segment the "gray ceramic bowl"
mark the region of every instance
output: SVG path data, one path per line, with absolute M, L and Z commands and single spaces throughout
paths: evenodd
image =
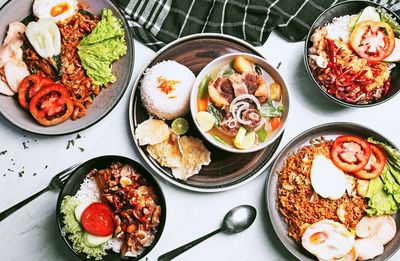
M 396 148 L 396 146 L 380 134 L 364 126 L 356 124 L 344 122 L 335 122 L 314 127 L 300 134 L 288 143 L 282 150 L 277 157 L 275 162 L 271 169 L 269 176 L 267 179 L 265 191 L 265 199 L 270 218 L 275 232 L 279 239 L 283 244 L 294 256 L 300 260 L 306 261 L 317 260 L 314 256 L 307 251 L 300 245 L 287 235 L 287 224 L 285 223 L 284 218 L 276 207 L 277 197 L 278 174 L 277 173 L 282 167 L 286 159 L 289 154 L 295 152 L 300 148 L 308 144 L 311 139 L 323 136 L 328 139 L 333 139 L 341 135 L 355 135 L 366 138 L 371 136 Z M 397 230 L 395 237 L 384 247 L 384 253 L 372 260 L 379 261 L 387 260 L 400 248 L 400 216 L 398 213 L 393 216 L 396 222 Z
M 101 14 L 101 9 L 106 8 L 111 9 L 114 15 L 122 20 L 125 32 L 125 38 L 128 49 L 126 55 L 119 60 L 113 63 L 113 73 L 117 76 L 117 81 L 108 88 L 104 90 L 95 98 L 93 103 L 88 110 L 85 116 L 75 121 L 68 120 L 58 125 L 47 127 L 42 126 L 34 120 L 32 116 L 20 106 L 16 98 L 0 95 L 0 113 L 9 121 L 16 126 L 29 132 L 46 135 L 59 135 L 71 133 L 87 128 L 96 123 L 106 116 L 116 105 L 123 95 L 128 86 L 134 83 L 132 77 L 134 62 L 134 45 L 126 22 L 123 16 L 116 6 L 109 0 L 85 0 L 83 3 L 89 11 L 97 15 Z M 32 13 L 32 6 L 33 0 L 26 0 L 22 1 L 8 1 L 0 10 L 0 43 L 2 43 L 8 28 L 9 23 L 15 21 L 21 21 Z
M 352 0 L 339 3 L 325 10 L 315 21 L 311 27 L 309 32 L 305 41 L 304 56 L 304 60 L 305 66 L 316 87 L 326 96 L 333 101 L 341 105 L 349 107 L 364 108 L 373 106 L 381 104 L 387 101 L 395 96 L 400 90 L 400 66 L 398 62 L 396 66 L 391 73 L 391 87 L 388 93 L 382 97 L 380 99 L 369 104 L 353 104 L 339 99 L 327 93 L 325 89 L 316 79 L 309 65 L 309 60 L 308 51 L 312 44 L 310 40 L 311 36 L 317 28 L 324 26 L 326 24 L 331 22 L 334 17 L 338 17 L 346 15 L 358 14 L 361 10 L 368 6 L 378 7 L 379 6 L 383 8 L 394 17 L 400 24 L 400 18 L 393 12 L 388 9 L 383 7 L 378 4 L 368 1 L 356 1 Z

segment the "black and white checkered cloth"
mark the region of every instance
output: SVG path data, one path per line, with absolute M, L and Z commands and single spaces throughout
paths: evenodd
M 114 0 L 124 12 L 131 28 L 131 32 L 135 38 L 154 50 L 158 50 L 166 44 L 176 39 L 190 34 L 212 32 L 232 35 L 242 39 L 256 46 L 262 45 L 267 39 L 271 31 L 275 30 L 289 41 L 298 41 L 303 40 L 316 17 L 327 8 L 343 0 Z M 372 0 L 395 11 L 400 10 L 400 0 Z

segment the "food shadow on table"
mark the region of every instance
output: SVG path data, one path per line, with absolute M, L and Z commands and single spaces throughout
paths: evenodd
M 302 58 L 297 64 L 295 68 L 295 73 L 297 81 L 296 85 L 289 82 L 289 86 L 298 87 L 291 89 L 292 95 L 290 96 L 304 100 L 300 103 L 307 104 L 315 111 L 319 111 L 321 114 L 326 113 L 333 113 L 342 112 L 350 109 L 343 106 L 341 106 L 329 99 L 321 92 L 313 86 L 315 84 L 312 80 L 308 75 L 304 63 Z

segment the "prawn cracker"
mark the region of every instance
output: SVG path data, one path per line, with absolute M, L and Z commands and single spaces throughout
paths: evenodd
M 182 154 L 182 166 L 186 169 L 186 173 L 184 176 L 184 180 L 194 175 L 199 173 L 202 165 L 208 165 L 211 161 L 210 156 L 210 152 L 206 148 L 202 142 L 202 141 L 196 138 L 184 136 L 179 139 L 179 148 Z
M 137 126 L 135 133 L 135 136 L 138 141 L 140 146 L 147 145 L 147 144 L 154 145 L 165 142 L 169 137 L 171 132 L 168 126 L 164 121 L 152 119 L 148 119 Z
M 160 143 L 153 145 L 148 145 L 147 150 L 152 158 L 154 158 L 162 166 L 172 168 L 176 168 L 182 166 L 182 155 L 178 145 L 179 140 L 179 136 L 175 135 L 172 132 L 168 139 Z

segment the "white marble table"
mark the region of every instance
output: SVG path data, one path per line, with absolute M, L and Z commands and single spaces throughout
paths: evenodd
M 264 186 L 268 170 L 253 181 L 236 189 L 220 193 L 204 194 L 186 191 L 159 179 L 167 200 L 167 221 L 162 238 L 147 257 L 150 261 L 156 260 L 159 255 L 217 228 L 226 212 L 233 207 L 242 204 L 251 204 L 257 208 L 258 216 L 254 224 L 245 232 L 235 235 L 217 235 L 180 256 L 175 260 L 236 260 L 290 260 L 294 259 L 286 250 L 275 235 L 267 214 L 264 199 Z M 58 137 L 45 137 L 31 134 L 20 130 L 0 116 L 0 151 L 8 150 L 5 155 L 0 155 L 0 212 L 46 186 L 54 174 L 77 162 L 82 162 L 99 155 L 108 154 L 117 154 L 126 156 L 140 161 L 140 157 L 135 151 L 128 123 L 128 102 L 131 88 L 129 88 L 120 102 L 111 113 L 96 125 L 79 133 L 82 138 L 75 141 L 75 146 L 66 149 L 68 140 L 76 138 L 76 134 Z M 400 121 L 398 116 L 400 95 L 382 105 L 366 109 L 350 109 L 339 106 L 331 102 L 315 89 L 306 73 L 303 63 L 303 54 L 304 42 L 289 43 L 273 33 L 265 45 L 257 49 L 275 66 L 281 62 L 279 70 L 289 86 L 291 97 L 291 110 L 289 120 L 279 150 L 294 137 L 301 132 L 316 125 L 336 121 L 348 121 L 363 124 L 381 133 L 400 146 Z M 48 192 L 0 223 L 0 260 L 14 261 L 25 260 L 77 260 L 64 243 L 58 233 L 55 213 L 57 193 Z M 134 78 L 154 52 L 135 41 L 136 55 Z M 400 251 L 391 259 L 400 261 Z M 0 6 L 6 1 L 0 0 Z M 85 148 L 82 153 L 79 148 Z M 24 149 L 23 142 L 28 148 Z

